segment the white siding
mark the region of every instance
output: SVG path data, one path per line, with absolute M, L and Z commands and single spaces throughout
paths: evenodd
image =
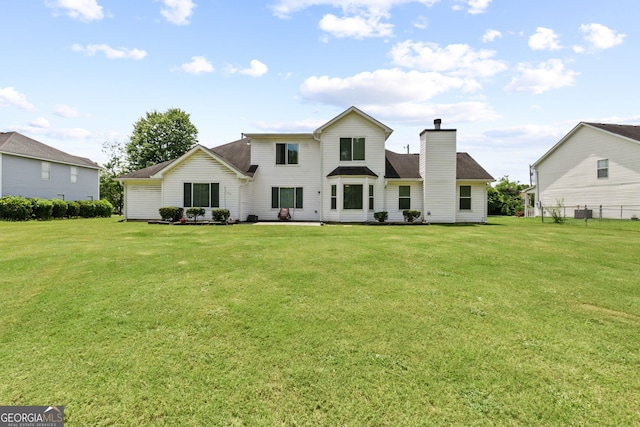
M 385 133 L 380 127 L 356 113 L 350 113 L 332 125 L 324 129 L 321 136 L 322 162 L 322 170 L 321 175 L 323 184 L 322 191 L 323 196 L 322 205 L 324 221 L 338 222 L 358 222 L 373 221 L 373 213 L 384 209 L 385 139 Z M 340 141 L 342 137 L 365 138 L 365 161 L 340 161 Z M 342 194 L 344 184 L 363 184 L 363 210 L 343 209 L 343 201 Z M 377 178 L 372 176 L 347 176 L 326 178 L 328 174 L 339 166 L 366 166 L 377 175 Z M 331 184 L 336 184 L 338 189 L 337 210 L 331 210 Z M 368 185 L 374 185 L 374 210 L 368 210 Z
M 305 221 L 320 221 L 320 181 L 320 152 L 319 143 L 310 136 L 275 136 L 263 139 L 252 138 L 251 148 L 252 164 L 259 165 L 254 177 L 252 192 L 253 204 L 250 214 L 257 215 L 260 221 L 276 221 L 279 209 L 271 207 L 272 187 L 279 187 L 292 188 L 299 187 L 303 188 L 303 207 L 299 209 L 291 209 L 292 220 Z M 298 164 L 292 165 L 276 165 L 276 147 L 277 143 L 294 144 L 299 144 Z
M 424 161 L 421 172 L 424 180 L 424 212 L 429 212 L 428 221 L 434 223 L 454 223 L 456 219 L 456 163 L 457 159 L 456 150 L 456 132 L 451 130 L 428 130 L 421 133 L 421 150 L 420 154 Z
M 536 201 L 540 201 L 545 206 L 555 206 L 559 200 L 564 202 L 567 216 L 573 216 L 573 209 L 586 205 L 594 210 L 594 217 L 599 205 L 603 205 L 603 217 L 620 218 L 620 206 L 627 206 L 627 214 L 622 216 L 630 217 L 634 208 L 640 215 L 640 144 L 587 126 L 582 126 L 536 167 L 537 177 L 536 188 L 538 192 Z M 597 161 L 608 158 L 608 178 L 597 178 Z
M 487 214 L 487 187 L 486 183 L 469 182 L 459 181 L 456 187 L 456 209 L 457 213 L 456 218 L 456 222 L 465 223 L 482 223 L 486 222 Z M 460 191 L 460 187 L 466 185 L 471 186 L 471 210 L 461 210 L 459 207 Z
M 125 183 L 124 191 L 125 193 L 124 217 L 128 220 L 143 220 L 160 219 L 159 210 L 161 206 L 161 183 L 158 181 L 150 182 L 148 181 L 142 182 L 129 181 Z
M 422 182 L 410 182 L 394 181 L 388 183 L 385 190 L 386 208 L 385 210 L 388 212 L 388 221 L 393 222 L 404 222 L 403 209 L 399 209 L 399 186 L 410 186 L 410 194 L 411 198 L 410 205 L 410 210 L 417 210 L 421 212 L 421 216 L 413 221 L 416 222 L 420 222 L 424 219 L 423 202 L 423 189 Z
M 184 207 L 184 183 L 219 183 L 220 208 L 229 209 L 231 217 L 242 220 L 241 203 L 241 184 L 236 173 L 209 155 L 201 151 L 196 151 L 192 155 L 164 174 L 162 193 L 162 206 L 175 206 Z M 205 219 L 211 219 L 211 208 L 205 208 Z

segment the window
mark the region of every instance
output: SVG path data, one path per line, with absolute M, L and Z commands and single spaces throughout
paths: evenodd
M 459 209 L 462 210 L 470 210 L 471 208 L 471 186 L 460 186 L 460 196 Z
M 600 178 L 607 178 L 608 176 L 608 159 L 603 159 L 605 160 L 598 160 L 597 163 L 597 177 Z
M 331 210 L 336 210 L 337 208 L 337 185 L 331 185 Z
M 410 186 L 399 186 L 399 208 L 400 210 L 404 210 L 411 209 L 411 197 Z
M 340 138 L 340 160 L 343 161 L 361 160 L 365 160 L 365 138 Z
M 363 209 L 363 185 L 345 184 L 343 192 L 343 209 Z
M 276 164 L 280 165 L 291 164 L 298 164 L 298 160 L 299 144 L 291 144 L 277 143 L 276 146 Z
M 76 183 L 77 181 L 77 167 L 71 166 L 70 169 L 70 182 L 72 183 Z
M 184 183 L 184 197 L 183 201 L 184 207 L 219 207 L 219 183 Z
M 373 210 L 374 208 L 374 187 L 373 185 L 369 185 L 369 210 Z
M 48 162 L 41 162 L 41 179 L 45 181 L 50 181 L 51 179 L 51 164 Z
M 272 187 L 272 208 L 290 208 L 303 209 L 303 187 Z

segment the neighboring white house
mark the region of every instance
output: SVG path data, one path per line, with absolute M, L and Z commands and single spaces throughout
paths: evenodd
M 620 219 L 640 216 L 640 126 L 592 123 L 581 122 L 531 166 L 536 185 L 526 190 L 526 203 L 534 194 L 535 208 L 527 211 L 528 215 L 540 216 L 546 207 L 563 205 L 566 216 L 574 216 L 577 211 L 584 210 L 586 206 L 594 218 L 599 217 Z
M 118 180 L 124 184 L 124 217 L 129 220 L 159 219 L 159 208 L 165 206 L 204 207 L 210 218 L 210 210 L 217 207 L 229 209 L 232 218 L 244 220 L 251 216 L 260 220 L 276 220 L 280 208 L 289 208 L 294 221 L 363 222 L 374 221 L 374 212 L 388 211 L 389 221 L 403 221 L 403 210 L 409 209 L 422 211 L 421 220 L 437 223 L 485 222 L 487 215 L 487 186 L 495 179 L 466 153 L 456 153 L 456 130 L 440 129 L 440 121 L 436 120 L 436 128 L 423 131 L 420 136 L 420 154 L 398 154 L 385 149 L 385 142 L 393 130 L 354 107 L 350 108 L 311 133 L 245 134 L 243 139 L 210 149 L 197 145 L 180 158 L 120 176 Z
M 9 196 L 35 197 L 49 199 L 59 198 L 66 200 L 74 200 L 99 199 L 99 174 L 100 166 L 86 158 L 71 155 L 49 146 L 16 132 L 0 132 L 0 197 Z

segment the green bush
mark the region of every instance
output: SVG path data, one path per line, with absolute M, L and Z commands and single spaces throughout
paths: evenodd
M 65 217 L 67 213 L 68 205 L 64 200 L 58 199 L 53 199 L 52 201 L 53 205 L 52 214 L 53 218 L 59 219 Z
M 230 211 L 227 209 L 220 208 L 216 209 L 212 209 L 211 213 L 213 221 L 226 221 L 230 216 Z
M 381 211 L 379 212 L 374 212 L 374 219 L 375 219 L 379 222 L 385 222 L 388 218 L 388 212 L 386 211 Z
M 36 219 L 41 220 L 47 220 L 51 219 L 52 215 L 53 207 L 53 202 L 50 200 L 38 198 L 32 198 L 28 200 L 31 202 L 32 211 L 31 216 Z
M 159 211 L 161 218 L 165 221 L 170 221 L 177 222 L 183 217 L 184 209 L 180 207 L 172 206 L 167 206 L 165 207 L 160 207 Z
M 20 196 L 7 196 L 0 199 L 0 218 L 7 220 L 18 221 L 22 221 L 30 219 L 32 212 L 32 206 L 29 200 Z
M 416 219 L 421 216 L 421 211 L 417 210 L 403 210 L 403 215 L 405 219 L 405 221 L 409 222 L 413 222 Z
M 84 218 L 91 218 L 95 217 L 95 212 L 96 210 L 94 202 L 90 200 L 79 200 L 77 202 L 79 206 L 79 216 L 83 217 Z
M 66 216 L 70 218 L 74 218 L 79 216 L 80 211 L 80 207 L 78 202 L 74 201 L 70 201 L 68 202 L 67 203 L 67 209 Z
M 186 212 L 187 217 L 197 222 L 198 217 L 202 216 L 203 218 L 205 214 L 205 209 L 203 208 L 193 207 L 187 209 Z
M 94 217 L 102 217 L 107 218 L 112 216 L 113 212 L 113 206 L 107 199 L 102 199 L 94 202 L 93 201 L 95 210 L 94 211 Z

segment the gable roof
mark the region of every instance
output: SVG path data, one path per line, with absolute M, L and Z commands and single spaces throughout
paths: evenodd
M 155 175 L 164 171 L 175 163 L 177 163 L 182 159 L 189 156 L 193 152 L 197 150 L 201 150 L 211 155 L 241 174 L 249 176 L 253 176 L 258 166 L 250 164 L 251 141 L 248 137 L 216 147 L 210 149 L 199 145 L 194 147 L 178 159 L 169 160 L 149 167 L 118 176 L 119 179 L 147 179 L 151 178 Z
M 457 152 L 456 173 L 456 179 L 461 180 L 471 180 L 494 181 L 496 180 L 466 152 Z
M 531 165 L 534 169 L 536 167 L 560 146 L 581 128 L 586 126 L 596 130 L 602 131 L 613 135 L 625 138 L 634 142 L 640 143 L 640 126 L 630 125 L 611 124 L 588 122 L 580 122 L 558 142 L 535 162 Z
M 390 136 L 394 129 L 392 129 L 355 107 L 356 106 L 352 106 L 346 110 L 323 125 L 318 128 L 314 131 L 314 135 L 319 135 L 327 128 L 334 124 L 349 114 L 354 113 L 360 116 L 366 120 L 381 128 L 385 134 L 385 140 Z
M 21 134 L 17 132 L 0 132 L 0 153 L 4 153 L 17 156 L 78 166 L 96 169 L 100 169 L 99 165 L 87 158 L 72 155 L 40 142 Z

